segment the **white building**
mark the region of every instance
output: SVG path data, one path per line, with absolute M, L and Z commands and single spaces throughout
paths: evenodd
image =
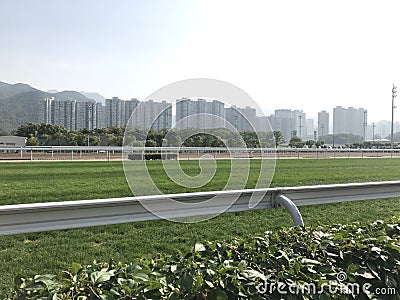
M 44 98 L 39 104 L 39 123 L 45 123 L 62 126 L 69 130 L 78 130 L 86 128 L 91 130 L 95 128 L 104 127 L 104 107 L 99 103 L 93 101 L 81 102 L 74 100 L 60 100 L 52 98 Z
M 318 138 L 320 138 L 329 134 L 329 113 L 324 110 L 318 113 Z
M 26 137 L 14 136 L 0 136 L 0 147 L 24 147 L 26 144 L 27 139 Z
M 281 109 L 277 109 L 279 110 L 275 110 L 275 113 L 269 117 L 270 122 L 273 129 L 281 132 L 287 144 L 293 136 L 297 136 L 304 140 L 308 139 L 307 138 L 307 129 L 306 114 L 301 110 Z
M 176 100 L 176 128 L 180 129 L 187 128 L 197 128 L 201 129 L 212 128 L 223 128 L 224 126 L 225 112 L 224 103 L 220 101 L 216 100 L 208 101 L 205 99 L 200 99 L 192 100 L 188 98 L 184 98 Z

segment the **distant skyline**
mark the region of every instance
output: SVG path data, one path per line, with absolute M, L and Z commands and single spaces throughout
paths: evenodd
M 366 0 L 342 1 L 271 1 L 151 0 L 147 1 L 123 0 L 116 2 L 82 0 L 78 4 L 65 0 L 38 0 L 34 1 L 2 0 L 0 4 L 0 35 L 4 46 L 0 48 L 0 81 L 11 83 L 23 82 L 45 91 L 52 89 L 97 92 L 107 98 L 115 96 L 125 99 L 136 98 L 143 100 L 157 89 L 173 82 L 190 78 L 214 78 L 234 84 L 252 96 L 267 115 L 284 108 L 304 110 L 308 118 L 317 118 L 318 111 L 325 110 L 331 114 L 335 106 L 362 108 L 368 109 L 368 123 L 391 119 L 391 84 L 400 85 L 400 2 L 393 0 L 379 2 Z M 400 121 L 400 108 L 395 110 L 395 121 Z M 400 97 L 396 106 L 400 106 Z

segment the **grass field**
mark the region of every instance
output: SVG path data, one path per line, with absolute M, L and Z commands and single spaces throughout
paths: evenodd
M 11 286 L 13 278 L 18 274 L 28 274 L 43 273 L 67 268 L 73 262 L 88 264 L 94 260 L 105 261 L 112 259 L 124 262 L 143 256 L 152 257 L 161 252 L 172 253 L 177 250 L 185 251 L 192 247 L 196 241 L 230 239 L 235 236 L 243 236 L 260 234 L 267 230 L 273 230 L 283 226 L 292 226 L 291 217 L 283 210 L 266 210 L 264 211 L 235 213 L 221 215 L 205 222 L 190 224 L 183 224 L 164 221 L 154 221 L 117 225 L 0 237 L 0 292 Z M 19 163 L 0 163 L 0 205 L 10 204 L 119 197 L 131 196 L 130 190 L 126 182 L 121 162 L 19 162 Z M 400 159 L 321 159 L 319 160 L 278 160 L 272 186 L 290 186 L 390 180 L 400 180 Z M 394 215 L 400 215 L 400 198 L 392 199 L 355 202 L 305 207 L 300 208 L 306 225 L 341 223 L 386 219 Z M 180 189 L 176 187 L 171 191 L 169 182 L 157 171 L 159 162 L 153 161 L 148 164 L 159 176 L 160 182 L 166 192 L 187 192 L 187 189 Z M 196 161 L 182 161 L 183 169 L 195 171 L 199 168 Z M 207 186 L 207 189 L 220 189 L 225 177 L 221 174 L 222 178 Z M 218 168 L 226 168 L 229 162 L 219 161 Z M 251 188 L 257 178 L 250 177 L 247 187 Z M 255 160 L 252 171 L 258 168 Z

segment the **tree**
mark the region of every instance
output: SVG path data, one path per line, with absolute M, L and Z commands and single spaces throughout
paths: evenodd
M 33 136 L 31 136 L 27 139 L 26 146 L 37 146 L 39 145 L 39 141 L 37 137 Z
M 315 141 L 313 140 L 308 140 L 305 142 L 305 146 L 306 145 L 311 148 L 314 144 L 315 146 Z
M 273 133 L 275 141 L 275 145 L 276 147 L 284 143 L 285 141 L 284 137 L 283 136 L 281 131 L 273 131 Z
M 54 134 L 54 138 L 56 142 L 56 145 L 62 145 L 63 143 L 64 138 L 64 134 L 61 132 L 57 132 Z
M 66 137 L 66 141 L 68 145 L 74 146 L 78 146 L 78 133 L 74 131 L 70 131 L 70 133 L 69 131 Z
M 148 147 L 157 147 L 157 142 L 155 140 L 149 139 L 147 141 L 146 139 L 146 143 L 145 146 Z
M 289 145 L 290 147 L 301 148 L 303 147 L 305 143 L 303 142 L 302 142 L 301 138 L 297 136 L 293 136 L 289 142 Z
M 107 144 L 107 145 L 112 146 L 122 146 L 123 141 L 123 137 L 121 136 L 115 136 L 112 134 L 106 134 Z
M 25 136 L 27 137 L 31 135 L 34 136 L 40 136 L 44 135 L 53 136 L 57 133 L 65 134 L 67 133 L 67 129 L 63 126 L 44 123 L 27 123 L 27 124 L 19 126 L 16 131 L 16 135 L 19 136 Z
M 89 137 L 89 145 L 94 146 L 96 146 L 100 144 L 100 138 L 96 136 L 92 136 L 94 135 L 90 136 Z
M 164 137 L 167 141 L 167 146 L 176 147 L 177 147 L 181 146 L 182 142 L 181 139 L 176 130 L 169 130 L 164 136 Z M 165 146 L 164 143 L 163 145 Z
M 241 138 L 237 137 L 235 138 L 229 138 L 227 141 L 227 146 L 230 147 L 242 147 L 240 148 L 246 147 L 245 143 L 244 142 Z

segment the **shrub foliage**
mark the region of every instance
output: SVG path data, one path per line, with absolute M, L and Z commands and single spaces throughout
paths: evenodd
M 162 255 L 152 259 L 143 258 L 129 264 L 112 262 L 106 263 L 95 262 L 90 265 L 84 266 L 74 262 L 69 269 L 58 274 L 37 275 L 32 277 L 18 276 L 15 280 L 15 286 L 8 299 L 400 299 L 400 218 L 394 218 L 388 222 L 378 221 L 368 224 L 359 223 L 309 228 L 290 228 L 272 232 L 267 232 L 262 236 L 247 238 L 237 238 L 227 242 L 215 242 L 197 243 L 191 252 L 185 254 L 179 253 L 173 256 Z

